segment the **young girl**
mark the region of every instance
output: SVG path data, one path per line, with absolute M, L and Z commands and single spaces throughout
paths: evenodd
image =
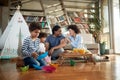
M 39 35 L 41 29 L 41 25 L 40 27 L 39 23 L 36 23 L 34 22 L 30 24 L 29 29 L 31 36 L 27 37 L 24 41 L 22 47 L 22 54 L 24 61 L 25 65 L 29 65 L 29 67 L 32 67 L 39 70 L 42 68 L 43 65 L 44 67 L 45 63 L 41 58 L 41 60 L 37 60 L 37 58 L 39 54 L 39 45 L 40 41 L 39 38 L 37 38 Z
M 44 43 L 45 43 L 47 35 L 46 33 L 41 32 L 38 37 L 40 39 L 39 50 L 41 54 L 40 56 L 44 55 L 44 56 L 40 58 L 43 58 L 43 61 L 44 59 L 47 65 L 51 64 L 51 57 L 48 56 L 48 52 L 46 52 L 46 48 Z M 47 54 L 47 55 L 46 56 L 46 54 Z

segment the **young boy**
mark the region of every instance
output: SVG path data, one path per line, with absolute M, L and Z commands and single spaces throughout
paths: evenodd
M 37 60 L 37 58 L 39 54 L 39 45 L 40 41 L 38 37 L 41 29 L 41 25 L 40 27 L 39 23 L 36 23 L 34 22 L 30 24 L 29 29 L 31 36 L 27 37 L 24 41 L 22 47 L 22 54 L 24 61 L 25 65 L 29 65 L 29 67 L 32 67 L 39 70 L 43 67 L 42 66 L 46 65 L 45 64 L 44 62 L 41 58 L 41 60 Z
M 43 56 L 43 61 L 44 59 L 47 65 L 51 64 L 51 57 L 48 56 L 48 54 L 48 52 L 46 52 L 46 48 L 44 43 L 45 43 L 47 36 L 47 34 L 42 32 L 41 32 L 38 37 L 40 39 L 39 50 L 41 54 L 40 56 L 43 55 L 45 55 L 44 58 Z M 47 54 L 47 55 L 46 55 L 44 54 Z

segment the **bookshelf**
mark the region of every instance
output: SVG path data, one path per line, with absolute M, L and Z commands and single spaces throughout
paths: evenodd
M 67 12 L 67 14 L 69 18 L 69 20 L 71 24 L 75 24 L 79 27 L 80 31 L 80 33 L 89 33 L 89 27 L 88 22 L 88 18 L 85 17 L 85 13 L 81 12 L 74 12 L 71 11 Z
M 65 16 L 63 15 L 55 17 L 53 16 L 48 18 L 50 22 L 51 27 L 54 25 L 60 25 L 62 27 L 66 27 L 68 24 L 68 22 Z
M 28 24 L 28 25 L 32 22 L 37 22 L 41 24 L 42 28 L 46 28 L 47 30 L 47 25 L 46 27 L 47 23 L 46 18 L 45 16 L 27 16 L 23 15 L 25 20 Z
M 24 18 L 28 26 L 31 24 L 29 23 L 36 22 L 40 23 L 41 27 L 42 25 L 42 30 L 41 31 L 46 33 L 49 34 L 50 34 L 50 32 L 49 27 L 50 29 L 49 24 L 47 21 L 46 16 L 39 16 L 27 15 L 23 15 Z M 12 13 L 10 16 L 10 20 L 13 15 Z
M 58 22 L 59 22 L 59 25 L 63 27 L 68 25 L 68 23 L 66 17 L 63 15 L 56 17 Z

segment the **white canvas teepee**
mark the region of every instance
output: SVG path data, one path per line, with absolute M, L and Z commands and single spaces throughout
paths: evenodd
M 16 57 L 20 54 L 17 52 L 20 52 L 20 48 L 22 44 L 24 39 L 28 36 L 30 35 L 29 30 L 27 24 L 24 19 L 22 15 L 19 10 L 17 10 L 11 19 L 6 28 L 4 32 L 0 38 L 0 49 L 2 49 L 0 56 L 0 58 L 9 58 Z

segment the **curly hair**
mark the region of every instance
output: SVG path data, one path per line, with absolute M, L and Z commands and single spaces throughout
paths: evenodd
M 40 24 L 36 22 L 32 22 L 29 27 L 29 31 L 31 32 L 37 29 L 40 30 L 41 30 L 41 25 Z
M 47 33 L 41 32 L 38 37 L 39 38 L 47 37 Z
M 67 29 L 70 30 L 68 29 L 72 29 L 76 34 L 80 33 L 80 31 L 78 27 L 79 26 L 73 25 L 69 25 Z

